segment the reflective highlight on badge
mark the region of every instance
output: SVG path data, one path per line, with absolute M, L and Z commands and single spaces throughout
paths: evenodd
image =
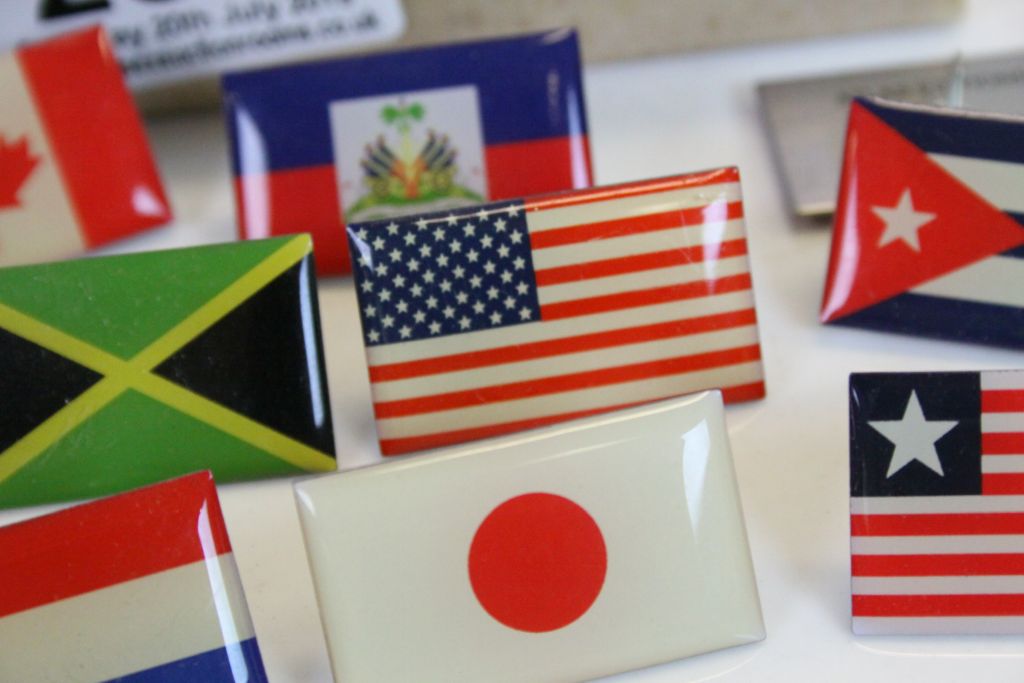
M 709 388 L 721 388 L 727 402 L 761 398 L 765 392 L 738 170 L 726 169 L 349 226 L 364 336 L 382 453 L 393 455 L 523 430 Z
M 850 379 L 851 554 L 853 631 L 859 634 L 1024 633 L 1024 458 L 1024 371 L 986 371 L 976 372 L 853 374 Z
M 224 87 L 241 237 L 249 238 L 311 231 L 317 246 L 317 261 L 322 273 L 348 273 L 351 267 L 344 230 L 347 223 L 397 217 L 427 211 L 455 209 L 484 201 L 590 186 L 591 172 L 577 38 L 571 29 L 540 34 L 390 52 L 228 75 Z
M 352 471 L 305 480 L 294 487 L 335 678 L 352 683 L 398 680 L 461 682 L 592 680 L 615 673 L 760 640 L 765 634 L 718 391 L 706 392 Z
M 267 681 L 212 478 L 206 471 L 0 528 L 0 638 L 5 646 L 0 672 L 5 681 L 131 681 L 136 683 L 191 681 Z
M 821 314 L 822 322 L 1014 347 L 1024 347 L 1024 205 L 1016 190 L 1024 180 L 1024 118 L 910 105 L 875 99 L 856 99 L 851 106 L 842 183 L 840 189 L 830 264 Z
M 309 236 L 127 255 L 0 270 L 0 359 L 11 390 L 0 395 L 0 506 L 17 506 L 103 495 L 205 467 L 226 481 L 334 469 L 334 449 Z

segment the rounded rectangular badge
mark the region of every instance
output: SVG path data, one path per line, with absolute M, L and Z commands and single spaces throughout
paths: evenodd
M 12 507 L 106 495 L 200 469 L 211 469 L 221 482 L 335 469 L 334 445 L 319 320 L 310 236 L 299 236 L 0 269 L 0 507 Z
M 126 86 L 106 35 L 100 29 L 88 29 L 26 46 L 9 53 L 0 53 L 0 210 L 0 265 L 38 262 L 73 255 L 169 222 L 171 213 L 140 118 Z
M 313 479 L 296 484 L 296 495 L 336 679 L 352 683 L 383 681 L 455 682 L 568 681 L 584 680 L 763 639 L 764 631 L 719 394 L 711 392 L 595 417 L 417 458 Z
M 395 51 L 228 75 L 223 80 L 241 237 L 250 238 L 310 231 L 316 244 L 317 260 L 322 273 L 348 273 L 351 267 L 343 226 L 350 223 L 466 206 L 485 201 L 590 186 L 591 171 L 576 32 L 561 30 L 541 34 Z
M 861 98 L 851 104 L 845 159 L 821 319 L 828 323 L 1024 349 L 1024 193 L 1024 117 L 970 112 Z
M 720 388 L 727 402 L 761 398 L 765 391 L 738 172 L 734 167 L 686 175 L 353 225 L 349 229 L 379 440 L 385 456 L 494 436 L 705 389 Z
M 73 681 L 77 683 L 116 681 L 182 683 L 186 681 L 266 683 L 266 676 L 211 474 L 201 472 L 1 528 L 0 539 L 0 681 Z

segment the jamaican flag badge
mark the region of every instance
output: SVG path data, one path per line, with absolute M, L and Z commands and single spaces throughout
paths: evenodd
M 202 469 L 211 469 L 219 482 L 334 470 L 336 466 L 310 236 L 299 236 L 0 269 L 0 507 L 12 507 L 106 495 Z

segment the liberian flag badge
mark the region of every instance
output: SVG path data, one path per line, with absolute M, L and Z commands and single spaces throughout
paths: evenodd
M 312 232 L 321 273 L 348 273 L 351 267 L 344 232 L 345 224 L 471 205 L 485 201 L 590 186 L 591 171 L 576 32 L 563 30 L 543 34 L 400 51 L 228 75 L 223 79 L 241 237 L 249 238 L 297 232 Z
M 85 498 L 114 493 L 202 469 L 211 469 L 221 482 L 335 469 L 334 444 L 319 321 L 311 240 L 307 234 L 274 239 L 84 259 L 0 269 L 0 499 L 0 508 Z
M 267 681 L 211 474 L 202 472 L 0 528 L 0 639 L 5 649 L 0 661 L 0 679 L 7 681 L 76 681 L 80 682 L 127 681 L 135 683 Z
M 821 317 L 824 322 L 1005 346 L 1024 347 L 1024 179 L 1024 118 L 942 109 L 870 99 L 856 99 L 851 106 L 843 172 L 837 208 L 830 263 Z
M 850 432 L 852 591 L 853 630 L 858 634 L 1024 633 L 1024 371 L 853 374 L 850 379 Z
M 349 232 L 381 452 L 390 455 L 488 437 L 710 388 L 721 388 L 727 402 L 761 398 L 765 390 L 737 169 L 727 169 L 354 225 Z
M 298 506 L 336 680 L 354 683 L 385 681 L 579 681 L 763 639 L 764 632 L 719 393 L 707 392 L 397 462 L 296 483 Z
M 71 255 L 167 223 L 172 215 L 139 117 L 105 34 L 99 29 L 90 29 L 26 46 L 10 53 L 0 53 L 0 217 L 0 265 L 40 262 Z

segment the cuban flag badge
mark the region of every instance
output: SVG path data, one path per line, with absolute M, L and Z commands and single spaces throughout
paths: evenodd
M 450 210 L 487 201 L 590 186 L 591 174 L 576 32 L 560 30 L 540 34 L 398 51 L 227 75 L 223 80 L 240 234 L 244 239 L 302 232 L 313 233 L 320 273 L 347 273 L 351 270 L 344 225 L 437 210 Z
M 877 99 L 856 99 L 851 106 L 831 257 L 821 316 L 823 322 L 1024 349 L 1024 170 L 1024 118 L 898 103 Z

